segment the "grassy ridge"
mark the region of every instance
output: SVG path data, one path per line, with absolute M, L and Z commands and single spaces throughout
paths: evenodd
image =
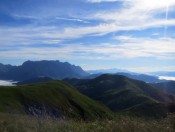
M 69 117 L 85 119 L 103 118 L 110 117 L 112 112 L 105 107 L 96 102 L 80 93 L 74 88 L 72 86 L 61 81 L 49 81 L 51 82 L 35 84 L 18 86 L 10 87 L 0 87 L 0 112 L 3 112 L 19 114 L 45 115 L 61 117 L 61 118 L 65 117 Z
M 139 118 L 135 118 L 126 116 L 115 117 L 117 118 L 114 120 L 104 120 L 100 121 L 100 120 L 89 122 L 82 121 L 66 120 L 58 120 L 50 118 L 36 118 L 28 116 L 17 115 L 5 114 L 0 113 L 0 131 L 3 132 L 92 132 L 116 132 L 114 131 L 121 132 L 174 132 L 175 130 L 175 116 L 171 115 L 164 119 L 158 120 L 147 120 Z
M 88 80 L 75 79 L 73 80 L 64 80 L 76 87 L 84 94 L 102 103 L 112 110 L 112 111 L 119 112 L 126 112 L 130 114 L 131 115 L 135 115 L 140 116 L 161 118 L 167 115 L 167 113 L 175 111 L 175 96 L 173 95 L 168 94 L 153 87 L 142 81 L 140 81 L 128 78 L 120 75 L 104 74 L 94 79 Z

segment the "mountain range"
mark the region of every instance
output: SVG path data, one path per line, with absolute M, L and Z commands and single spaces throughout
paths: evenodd
M 122 75 L 127 77 L 130 78 L 143 81 L 149 83 L 154 83 L 157 82 L 155 83 L 160 82 L 164 82 L 167 80 L 160 80 L 157 76 L 144 74 L 140 74 L 136 73 L 138 74 L 124 73 L 125 72 L 121 73 L 117 73 L 117 75 Z
M 148 117 L 155 117 L 157 118 L 166 116 L 169 112 L 175 112 L 175 107 L 174 82 L 170 82 L 163 80 L 159 80 L 158 77 L 154 76 L 129 72 L 128 73 L 120 72 L 109 74 L 97 73 L 99 74 L 90 74 L 84 71 L 81 67 L 73 65 L 67 62 L 51 61 L 44 60 L 42 61 L 25 61 L 21 66 L 16 66 L 0 64 L 0 79 L 9 80 L 14 80 L 18 81 L 17 86 L 9 87 L 0 87 L 0 112 L 30 114 L 39 116 L 45 114 L 62 118 L 65 117 L 74 117 L 84 119 L 84 120 L 89 119 L 102 118 L 111 117 L 112 113 L 125 114 Z
M 54 79 L 73 78 L 81 78 L 89 75 L 85 72 L 82 68 L 78 66 L 72 65 L 70 63 L 66 62 L 54 61 L 50 61 L 44 60 L 42 61 L 27 61 L 23 63 L 23 64 L 19 66 L 15 66 L 9 65 L 0 64 L 0 79 L 3 80 L 7 80 L 22 81 L 35 78 L 38 77 L 49 77 Z
M 130 72 L 118 72 L 116 73 L 111 73 L 114 75 L 122 75 L 127 77 L 130 78 L 143 81 L 149 83 L 155 83 L 162 82 L 166 82 L 166 80 L 162 80 L 158 78 L 160 77 L 152 75 L 142 74 Z M 91 74 L 85 78 L 89 79 L 92 79 L 104 74 L 107 74 L 105 73 L 99 73 L 97 74 Z M 111 74 L 110 72 L 109 74 Z
M 133 73 L 127 70 L 114 68 L 112 69 L 105 69 L 93 70 L 89 70 L 85 71 L 88 72 L 90 74 L 98 74 L 111 73 L 115 73 L 122 72 Z
M 90 79 L 95 78 L 101 75 L 106 73 L 110 73 L 114 74 L 123 75 L 133 79 L 144 81 L 148 83 L 163 82 L 165 82 L 165 80 L 160 80 L 158 77 L 158 76 L 143 74 L 136 73 L 125 70 L 117 69 L 96 70 L 90 71 L 84 71 L 81 67 L 73 65 L 67 62 L 61 62 L 57 60 L 53 61 L 44 60 L 40 61 L 27 61 L 23 63 L 24 64 L 18 66 L 6 65 L 0 63 L 0 79 L 3 80 L 23 81 L 24 81 L 40 77 L 50 77 L 48 78 L 63 80 L 61 79 L 69 78 Z

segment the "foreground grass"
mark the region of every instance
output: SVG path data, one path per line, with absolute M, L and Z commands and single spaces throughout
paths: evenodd
M 157 120 L 147 120 L 136 118 L 124 116 L 118 117 L 114 120 L 106 120 L 87 122 L 83 121 L 63 120 L 58 119 L 42 118 L 34 118 L 36 117 L 18 115 L 4 114 L 0 113 L 0 132 L 174 132 L 175 130 L 175 115 L 171 115 L 167 118 L 156 121 Z

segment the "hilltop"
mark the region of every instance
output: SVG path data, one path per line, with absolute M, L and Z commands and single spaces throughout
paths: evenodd
M 112 110 L 116 112 L 128 112 L 132 114 L 148 116 L 156 116 L 154 117 L 164 116 L 170 111 L 174 110 L 174 108 L 175 96 L 165 93 L 153 87 L 142 81 L 135 80 L 121 75 L 117 75 L 105 74 L 93 79 L 88 79 L 84 80 L 78 79 L 69 79 L 63 80 L 69 83 L 74 85 L 80 91 L 84 94 L 102 103 Z
M 74 118 L 86 120 L 92 119 L 107 118 L 111 117 L 111 111 L 105 107 L 93 100 L 82 94 L 72 86 L 61 81 L 50 81 L 50 82 L 25 85 L 9 87 L 1 86 L 0 89 L 0 112 L 8 113 L 29 115 L 40 116 L 49 116 L 59 118 Z

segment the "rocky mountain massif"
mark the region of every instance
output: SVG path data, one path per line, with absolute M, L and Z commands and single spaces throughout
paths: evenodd
M 78 66 L 72 65 L 69 63 L 68 62 L 52 61 L 42 60 L 44 61 L 27 61 L 23 63 L 23 64 L 19 66 L 15 66 L 9 65 L 0 64 L 0 79 L 3 80 L 7 80 L 22 81 L 32 79 L 38 77 L 49 77 L 54 79 L 73 78 L 81 78 L 89 75 L 85 72 L 82 68 Z

